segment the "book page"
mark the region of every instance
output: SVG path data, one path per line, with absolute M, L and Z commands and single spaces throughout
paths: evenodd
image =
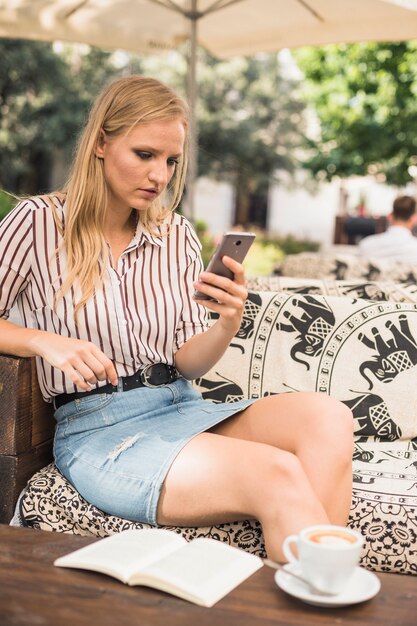
M 145 529 L 141 530 L 126 530 L 106 538 L 59 558 L 53 564 L 62 567 L 70 567 L 93 570 L 113 576 L 126 583 L 133 572 L 138 572 L 142 568 L 176 550 L 187 542 L 182 537 L 174 532 L 162 529 Z
M 143 568 L 140 575 L 132 577 L 130 584 L 146 584 L 169 592 L 204 606 L 211 606 L 258 569 L 264 565 L 259 557 L 215 540 L 202 538 L 194 540 L 166 556 Z

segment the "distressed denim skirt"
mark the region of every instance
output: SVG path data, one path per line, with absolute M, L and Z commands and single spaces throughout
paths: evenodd
M 60 471 L 86 500 L 107 513 L 131 520 L 155 525 L 159 495 L 167 473 L 176 456 L 192 438 L 250 405 L 254 400 L 244 400 L 233 403 L 214 403 L 203 399 L 187 380 L 180 378 L 173 383 L 154 388 L 143 387 L 125 392 L 116 392 L 112 394 L 95 394 L 77 399 L 57 409 L 55 413 L 57 424 L 54 445 L 55 462 Z

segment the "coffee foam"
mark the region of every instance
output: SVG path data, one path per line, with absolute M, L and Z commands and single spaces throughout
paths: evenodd
M 340 546 L 356 543 L 356 538 L 353 536 L 348 534 L 341 531 L 332 531 L 317 531 L 313 532 L 306 537 L 310 542 L 321 544 L 319 545 Z

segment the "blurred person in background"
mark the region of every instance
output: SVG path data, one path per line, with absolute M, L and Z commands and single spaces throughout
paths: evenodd
M 410 196 L 405 195 L 399 197 L 394 201 L 392 213 L 388 216 L 389 226 L 387 230 L 383 233 L 372 235 L 364 238 L 358 243 L 359 253 L 362 257 L 373 258 L 386 258 L 395 261 L 411 262 L 412 263 L 417 262 L 417 239 L 412 232 L 417 225 L 416 200 Z

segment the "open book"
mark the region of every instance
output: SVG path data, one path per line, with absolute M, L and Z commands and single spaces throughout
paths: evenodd
M 262 566 L 263 562 L 259 557 L 215 540 L 203 538 L 196 539 L 188 543 L 184 538 L 174 532 L 162 529 L 146 529 L 142 530 L 127 530 L 95 542 L 56 560 L 53 564 L 60 567 L 78 568 L 96 571 L 112 576 L 129 585 L 143 585 L 153 587 L 206 607 L 210 607 Z

